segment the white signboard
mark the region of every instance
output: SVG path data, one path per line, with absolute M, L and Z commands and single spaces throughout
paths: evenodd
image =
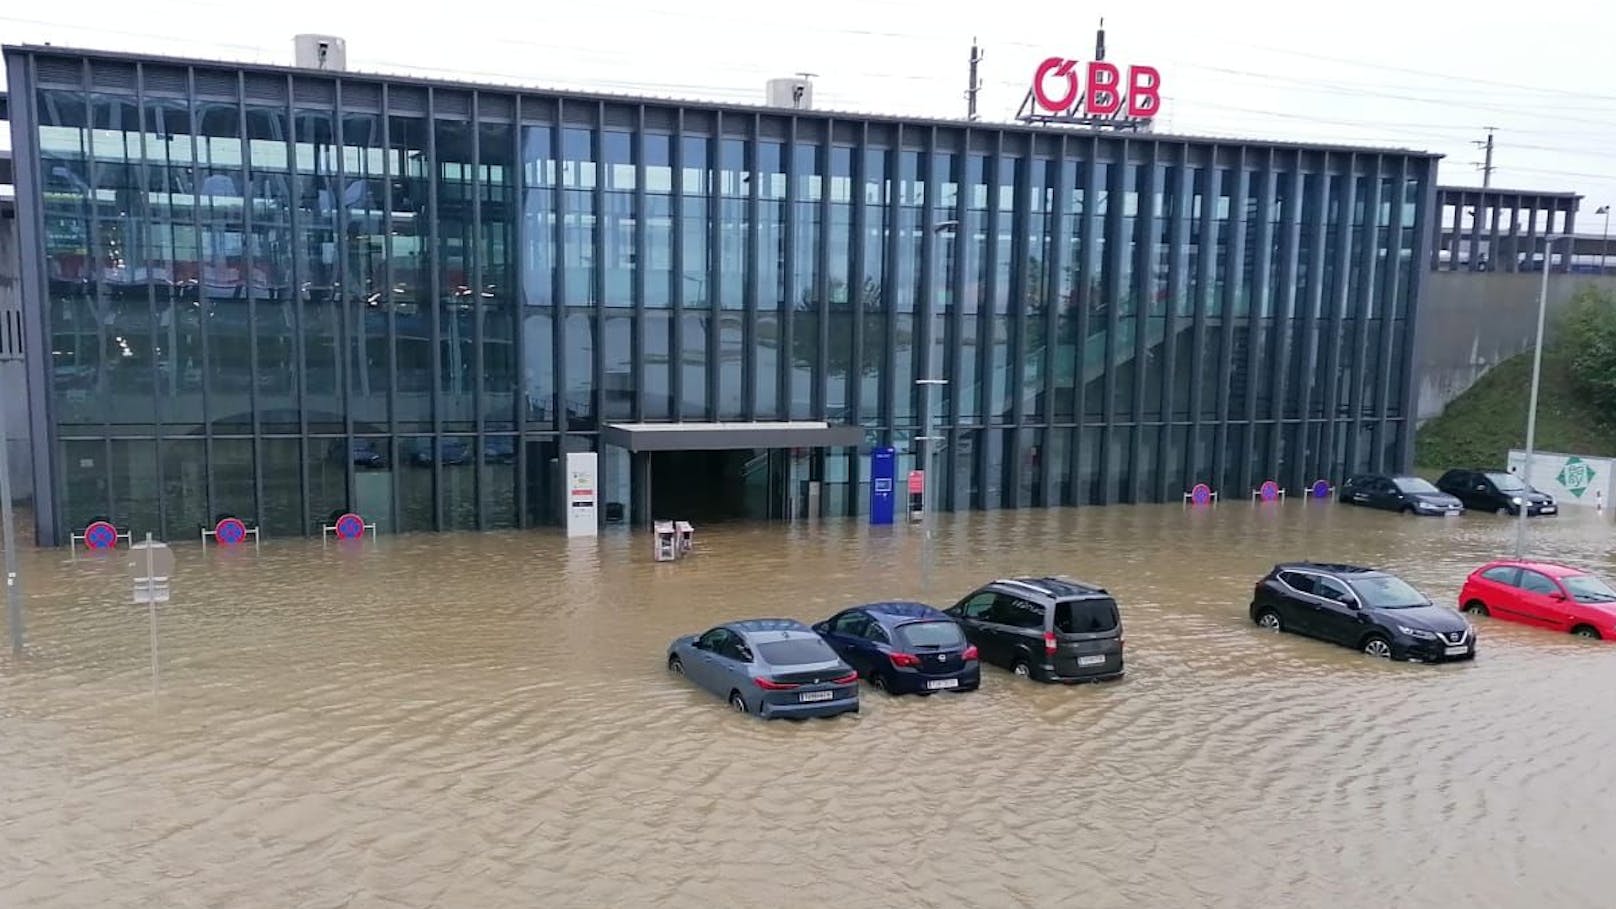
M 574 452 L 566 454 L 566 486 L 567 536 L 594 536 L 598 534 L 598 455 L 591 452 Z
M 1551 452 L 1534 452 L 1531 467 L 1531 476 L 1525 481 L 1537 490 L 1552 495 L 1560 505 L 1577 505 L 1591 507 L 1607 505 L 1616 487 L 1616 461 L 1607 458 L 1589 457 Z M 1521 475 L 1524 466 L 1525 456 L 1522 450 L 1510 450 L 1508 458 L 1509 471 Z

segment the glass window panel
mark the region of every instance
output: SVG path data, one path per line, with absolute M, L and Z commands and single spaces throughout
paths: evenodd
M 633 320 L 631 315 L 608 311 L 604 326 L 604 346 L 602 352 L 604 375 L 603 401 L 605 419 L 613 420 L 633 419 L 635 393 L 632 338 Z
M 438 354 L 440 423 L 446 430 L 471 430 L 475 427 L 476 339 L 473 312 L 480 298 L 473 286 L 476 268 L 475 225 L 472 202 L 475 161 L 473 131 L 470 123 L 440 119 L 434 122 L 435 161 L 434 172 L 437 183 L 438 325 Z
M 157 408 L 168 432 L 185 433 L 199 431 L 204 421 L 201 403 L 202 362 L 200 284 L 198 280 L 198 235 L 195 224 L 194 151 L 189 110 L 183 101 L 148 102 L 143 112 L 149 217 L 142 256 L 149 270 L 151 291 L 156 312 Z M 79 321 L 71 300 L 60 293 L 61 266 L 52 250 L 73 236 L 59 233 L 73 222 L 54 222 L 49 194 L 46 206 L 46 246 L 52 293 L 52 325 L 60 325 L 64 315 L 71 326 Z M 58 398 L 62 396 L 63 365 L 80 361 L 93 335 L 81 331 L 54 341 Z M 73 423 L 73 406 L 58 411 L 61 422 Z M 85 370 L 68 370 L 82 382 Z M 65 311 L 58 301 L 69 304 Z
M 702 420 L 708 418 L 707 399 L 707 348 L 710 316 L 703 314 L 687 314 L 682 317 L 682 339 L 680 357 L 680 379 L 681 395 L 680 416 L 687 420 Z
M 638 266 L 637 233 L 638 213 L 635 206 L 635 157 L 630 133 L 608 130 L 602 137 L 605 178 L 604 209 L 601 213 L 604 247 L 600 252 L 605 285 L 605 305 L 610 308 L 627 308 L 634 306 L 634 285 L 635 271 Z
M 385 449 L 366 449 L 343 438 L 315 437 L 304 440 L 304 456 L 308 465 L 309 478 L 308 497 L 308 515 L 311 534 L 319 529 L 315 525 L 328 524 L 348 509 L 347 472 L 349 461 L 353 461 L 355 470 L 361 469 L 361 462 L 367 465 L 384 463 Z M 165 447 L 165 473 L 170 469 L 170 449 Z M 367 470 L 381 469 L 366 465 Z M 164 443 L 169 447 L 178 443 Z
M 746 141 L 738 139 L 723 139 L 720 144 L 720 183 L 721 197 L 718 214 L 720 287 L 720 305 L 722 309 L 739 310 L 744 307 L 746 280 L 746 250 L 749 233 L 748 201 L 750 175 L 746 168 Z
M 228 515 L 237 517 L 250 524 L 256 520 L 257 508 L 254 476 L 255 466 L 254 445 L 252 439 L 238 438 L 214 438 L 212 446 L 212 459 L 214 495 L 212 511 L 207 520 L 207 526 L 211 526 L 218 518 Z M 192 528 L 192 534 L 196 533 L 198 528 Z
M 756 254 L 758 273 L 757 307 L 761 310 L 778 310 L 785 298 L 785 282 L 787 253 L 784 230 L 786 178 L 783 146 L 780 142 L 758 141 L 755 171 L 760 182 L 758 210 L 759 225 Z
M 398 500 L 399 532 L 429 531 L 435 529 L 433 436 L 422 435 L 397 437 L 401 461 L 394 477 L 398 485 Z M 364 502 L 366 490 L 364 482 L 356 474 L 356 489 L 361 497 L 360 507 L 368 513 L 379 512 L 383 487 L 378 481 L 376 492 L 377 498 L 368 505 Z M 386 445 L 386 439 L 377 440 L 378 446 Z M 375 472 L 372 478 L 384 472 Z
M 207 482 L 205 444 L 202 438 L 162 440 L 162 496 L 165 514 L 164 532 L 168 540 L 187 540 L 196 538 L 201 527 L 210 525 L 210 515 L 207 497 Z
M 291 214 L 294 190 L 290 168 L 290 126 L 285 108 L 247 108 L 246 115 L 248 150 L 250 237 L 247 250 L 251 259 L 251 294 L 254 299 L 253 339 L 260 424 L 265 431 L 296 431 L 300 429 L 298 386 L 300 380 L 292 283 L 294 244 L 291 232 Z
M 1045 453 L 1041 446 L 1044 431 L 1040 429 L 1021 429 L 1019 463 L 1012 472 L 1012 478 L 1007 482 L 1014 482 L 1016 487 L 1016 504 L 1021 507 L 1043 506 L 1042 478 L 1045 467 Z
M 718 419 L 737 419 L 743 416 L 744 399 L 743 368 L 744 346 L 744 324 L 742 316 L 725 311 L 718 319 L 719 392 Z M 760 383 L 768 382 L 761 375 L 763 357 L 760 356 Z
M 479 128 L 479 182 L 478 255 L 482 279 L 475 303 L 481 312 L 482 354 L 481 383 L 484 429 L 508 430 L 516 428 L 516 389 L 517 385 L 515 271 L 515 168 L 512 127 L 504 124 L 482 124 Z
M 781 323 L 780 316 L 773 312 L 759 312 L 756 317 L 757 365 L 757 376 L 755 384 L 755 415 L 757 419 L 778 419 L 782 417 L 779 396 L 779 372 L 781 365 L 779 351 Z
M 638 264 L 645 272 L 645 305 L 649 308 L 664 309 L 670 307 L 673 293 L 672 256 L 673 237 L 672 206 L 671 136 L 651 133 L 643 136 L 646 170 L 645 223 L 647 260 Z
M 477 528 L 477 503 L 476 480 L 478 472 L 477 441 L 473 436 L 453 435 L 438 437 L 435 448 L 419 448 L 414 452 L 417 466 L 426 469 L 436 465 L 443 490 L 443 518 L 439 530 L 468 530 Z
M 901 312 L 896 315 L 894 344 L 895 348 L 892 379 L 896 408 L 892 418 L 897 425 L 914 426 L 916 418 L 916 402 L 918 394 L 914 381 L 917 377 L 914 361 L 916 318 L 912 312 Z
M 159 525 L 157 450 L 155 441 L 142 439 L 114 439 L 110 442 L 112 485 L 112 516 L 114 524 L 121 530 L 128 530 L 136 541 L 141 540 L 148 531 L 156 535 L 161 529 Z
M 889 233 L 891 213 L 888 203 L 891 193 L 887 166 L 888 150 L 867 148 L 864 155 L 863 191 L 866 205 L 865 231 L 863 236 L 865 273 L 862 296 L 863 341 L 859 356 L 865 372 L 860 384 L 860 420 L 866 425 L 880 425 L 886 416 L 885 405 L 887 346 L 890 340 L 886 320 L 886 244 Z
M 556 413 L 556 394 L 554 368 L 554 312 L 548 307 L 531 307 L 524 310 L 523 319 L 523 347 L 524 351 L 523 376 L 524 399 L 526 403 L 528 422 L 541 426 L 553 426 Z
M 339 285 L 344 299 L 341 330 L 347 339 L 345 359 L 353 418 L 365 431 L 386 431 L 389 421 L 390 350 L 387 308 L 387 271 L 388 233 L 382 208 L 387 187 L 382 118 L 368 114 L 350 114 L 342 117 L 342 172 L 337 200 L 344 223 L 338 264 L 343 270 Z
M 482 442 L 479 477 L 486 503 L 484 527 L 488 529 L 509 529 L 518 526 L 517 480 L 516 471 L 518 437 L 512 435 L 487 435 Z
M 570 128 L 562 130 L 562 178 L 564 198 L 562 261 L 566 303 L 581 305 L 595 303 L 594 265 L 597 251 L 595 237 L 595 192 L 596 156 L 593 133 L 590 129 Z
M 597 349 L 596 336 L 597 330 L 593 307 L 569 307 L 566 314 L 564 343 L 566 380 L 564 397 L 566 424 L 570 429 L 593 429 L 596 417 L 594 389 L 594 359 Z
M 645 386 L 643 390 L 643 418 L 649 420 L 665 420 L 673 417 L 673 404 L 671 390 L 671 338 L 672 322 L 671 315 L 667 311 L 648 310 L 643 317 L 644 344 L 642 363 Z
M 298 273 L 297 302 L 303 335 L 303 378 L 306 387 L 305 412 L 310 428 L 315 431 L 340 431 L 345 425 L 345 405 L 343 393 L 343 332 L 338 295 L 342 278 L 338 261 L 341 215 L 337 202 L 342 193 L 337 171 L 339 155 L 334 117 L 330 112 L 298 111 L 294 113 L 296 203 L 298 208 L 294 238 L 294 263 Z M 181 361 L 186 360 L 185 339 L 181 337 Z
M 269 537 L 285 537 L 300 536 L 313 532 L 312 523 L 304 516 L 301 469 L 301 455 L 302 443 L 299 438 L 274 437 L 261 439 L 259 464 L 262 475 L 262 532 Z
M 240 113 L 234 104 L 199 102 L 197 106 L 196 163 L 196 205 L 201 227 L 201 254 L 200 279 L 204 304 L 202 312 L 205 373 L 210 392 L 209 417 L 215 431 L 243 431 L 251 428 L 251 335 L 244 270 L 246 266 L 243 155 Z

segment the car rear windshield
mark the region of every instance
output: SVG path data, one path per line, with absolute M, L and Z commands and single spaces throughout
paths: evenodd
M 1413 587 L 1400 579 L 1389 575 L 1372 575 L 1350 579 L 1350 585 L 1365 605 L 1370 608 L 1385 609 L 1409 608 L 1429 605 L 1429 601 Z
M 1106 598 L 1093 598 L 1057 602 L 1053 622 L 1056 631 L 1069 634 L 1106 632 L 1115 630 L 1119 623 L 1117 608 L 1113 600 Z
M 837 657 L 831 648 L 820 639 L 801 638 L 757 644 L 758 654 L 765 663 L 778 666 L 795 665 L 836 661 Z
M 900 639 L 911 648 L 948 648 L 963 645 L 963 636 L 958 625 L 951 621 L 920 621 L 904 624 L 898 628 Z
M 1431 494 L 1440 491 L 1428 481 L 1418 477 L 1399 477 L 1393 481 L 1400 491 L 1409 494 Z

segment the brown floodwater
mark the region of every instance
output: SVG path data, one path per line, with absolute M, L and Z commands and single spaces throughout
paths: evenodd
M 0 907 L 578 907 L 887 906 L 1286 907 L 1611 906 L 1608 860 L 1616 844 L 1616 647 L 1482 619 L 1477 661 L 1441 667 L 1383 663 L 1319 642 L 1258 632 L 1246 615 L 1252 584 L 1276 559 L 1323 557 L 1384 565 L 1450 604 L 1466 571 L 1512 544 L 1513 524 L 1499 518 L 1421 519 L 1297 502 L 1277 509 L 1225 504 L 1208 513 L 1154 506 L 943 515 L 928 590 L 922 584 L 917 533 L 844 522 L 699 528 L 695 558 L 655 564 L 644 535 L 571 541 L 548 532 L 393 537 L 355 549 L 278 539 L 236 554 L 178 544 L 174 601 L 160 610 L 160 689 L 152 694 L 146 609 L 130 605 L 123 562 L 25 552 L 30 654 L 19 663 L 0 655 Z M 811 621 L 863 600 L 922 597 L 945 605 L 985 578 L 1031 572 L 1068 574 L 1108 585 L 1124 606 L 1130 674 L 1114 685 L 1045 688 L 988 668 L 979 693 L 897 700 L 866 690 L 862 714 L 828 721 L 767 723 L 737 715 L 663 670 L 668 639 L 732 618 L 779 614 Z M 1612 574 L 1611 524 L 1590 513 L 1533 522 L 1535 551 Z

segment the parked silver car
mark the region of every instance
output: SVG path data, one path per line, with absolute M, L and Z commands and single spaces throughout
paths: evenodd
M 734 710 L 769 718 L 826 717 L 859 710 L 859 676 L 807 625 L 790 619 L 757 619 L 725 623 L 702 634 L 679 637 L 668 647 L 667 669 L 726 699 Z

